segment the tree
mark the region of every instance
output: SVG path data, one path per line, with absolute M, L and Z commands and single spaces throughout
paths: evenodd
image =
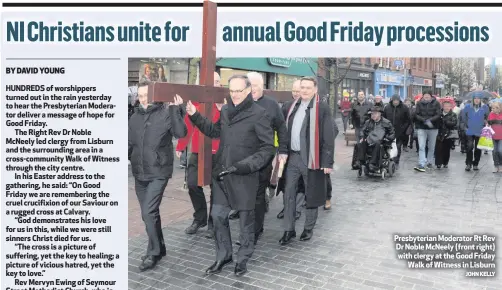
M 327 86 L 327 91 L 329 92 L 329 96 L 333 96 L 333 98 L 328 98 L 329 104 L 333 111 L 333 116 L 335 119 L 338 107 L 337 103 L 339 98 L 338 93 L 341 82 L 342 83 L 355 60 L 354 58 L 318 58 L 317 61 L 318 70 L 317 71 L 311 66 L 310 66 L 313 73 L 320 79 L 326 82 Z
M 461 95 L 463 91 L 464 92 L 468 92 L 476 84 L 475 63 L 473 59 L 469 58 L 455 58 L 443 60 L 442 67 L 442 72 L 446 77 L 445 86 L 447 89 L 450 95 L 453 91 L 452 85 L 458 85 Z
M 500 87 L 501 87 L 502 81 L 502 77 L 498 68 L 495 70 L 495 74 L 492 78 L 491 74 L 490 76 L 487 80 L 487 88 L 492 91 L 498 92 Z

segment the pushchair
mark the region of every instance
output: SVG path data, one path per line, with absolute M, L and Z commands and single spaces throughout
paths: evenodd
M 371 159 L 373 152 L 370 154 L 366 154 L 366 159 L 364 163 L 360 167 L 358 170 L 358 177 L 362 177 L 364 172 L 364 175 L 369 177 L 372 176 L 381 176 L 382 180 L 384 180 L 388 177 L 392 177 L 396 171 L 396 165 L 394 159 L 397 155 L 398 152 L 396 142 L 395 140 L 391 142 L 383 142 L 382 147 L 381 165 L 379 169 L 375 171 L 370 170 L 369 163 Z

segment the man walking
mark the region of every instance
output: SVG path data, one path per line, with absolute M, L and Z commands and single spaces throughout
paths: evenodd
M 233 208 L 239 212 L 240 232 L 240 245 L 237 255 L 237 261 L 234 271 L 235 275 L 242 276 L 247 272 L 247 263 L 254 251 L 255 229 L 255 214 L 256 196 L 259 188 L 260 174 L 259 170 L 269 163 L 275 153 L 274 140 L 274 133 L 270 125 L 271 121 L 265 109 L 255 103 L 251 95 L 251 84 L 247 76 L 241 75 L 234 75 L 229 80 L 230 98 L 227 99 L 227 105 L 223 106 L 219 121 L 213 124 L 210 120 L 198 113 L 194 105 L 188 100 L 187 107 L 187 113 L 193 123 L 204 134 L 212 138 L 220 138 L 220 143 L 216 158 L 216 164 L 213 171 L 213 207 L 211 214 L 213 219 L 216 248 L 216 260 L 206 271 L 207 274 L 219 273 L 224 266 L 232 262 L 232 243 L 229 225 L 229 213 Z
M 143 271 L 153 268 L 161 258 L 166 255 L 166 249 L 163 237 L 159 209 L 165 188 L 172 175 L 174 158 L 173 153 L 173 137 L 178 138 L 186 137 L 187 129 L 183 121 L 179 105 L 183 102 L 179 96 L 175 97 L 174 104 L 148 103 L 147 98 L 148 86 L 140 86 L 137 91 L 140 104 L 129 120 L 128 147 L 133 176 L 135 177 L 135 188 L 148 238 L 148 245 L 146 254 L 143 258 L 138 270 Z
M 198 186 L 198 161 L 199 139 L 199 130 L 193 126 L 187 114 L 185 117 L 185 121 L 188 131 L 187 136 L 178 140 L 178 143 L 176 149 L 176 154 L 178 158 L 182 157 L 185 153 L 190 142 L 191 146 L 191 153 L 187 163 L 186 175 L 188 191 L 194 210 L 193 219 L 194 217 L 193 223 L 185 231 L 186 234 L 194 234 L 201 228 L 208 226 L 208 230 L 205 236 L 208 238 L 213 238 L 213 223 L 209 212 L 209 219 L 208 216 L 206 198 L 202 187 Z M 220 111 L 223 104 L 213 104 L 213 123 L 217 122 L 220 117 Z M 212 142 L 213 166 L 215 163 L 215 155 L 219 145 L 219 139 L 213 139 Z M 219 73 L 214 72 L 214 86 L 219 87 L 221 86 Z M 210 212 L 212 207 L 212 191 L 211 189 L 210 202 Z M 194 101 L 194 105 L 197 109 L 200 105 Z
M 355 130 L 355 134 L 358 144 L 359 142 L 360 131 L 366 120 L 368 120 L 370 117 L 369 113 L 372 106 L 366 99 L 363 91 L 359 91 L 356 102 L 353 103 L 351 109 L 350 113 L 350 117 L 351 129 L 354 128 Z
M 486 123 L 489 114 L 489 110 L 488 106 L 483 104 L 481 99 L 484 94 L 480 91 L 475 91 L 473 94 L 473 99 L 471 104 L 467 104 L 461 114 L 463 114 L 461 128 L 464 128 L 467 142 L 466 157 L 466 166 L 465 171 L 469 171 L 472 169 L 477 171 L 481 155 L 481 150 L 477 149 L 477 145 L 481 134 L 481 131 Z
M 254 102 L 265 109 L 271 121 L 270 125 L 278 139 L 278 158 L 280 162 L 286 162 L 288 150 L 287 149 L 287 140 L 288 136 L 283 114 L 279 105 L 276 100 L 263 94 L 264 90 L 264 80 L 262 75 L 256 72 L 250 72 L 247 75 L 251 84 L 251 92 Z M 255 213 L 255 245 L 263 232 L 263 231 L 266 208 L 266 191 L 269 186 L 273 167 L 272 163 L 273 159 L 269 160 L 264 168 L 260 169 L 260 181 L 257 195 Z
M 285 245 L 291 242 L 296 235 L 295 227 L 296 203 L 296 196 L 299 178 L 303 178 L 306 198 L 306 219 L 303 232 L 299 239 L 305 241 L 311 239 L 313 235 L 313 229 L 317 221 L 318 207 L 325 205 L 326 200 L 327 186 L 326 174 L 331 173 L 334 162 L 334 138 L 333 121 L 329 107 L 326 103 L 322 102 L 317 94 L 317 80 L 312 77 L 303 77 L 300 84 L 300 98 L 291 105 L 288 111 L 286 122 L 290 139 L 289 146 L 289 155 L 286 167 L 286 183 L 285 190 L 286 200 L 284 214 L 284 234 L 278 243 Z
M 407 145 L 407 138 L 406 131 L 411 124 L 410 112 L 407 106 L 403 104 L 401 100 L 399 95 L 396 94 L 392 96 L 391 103 L 383 109 L 383 117 L 391 122 L 394 128 L 395 132 L 396 143 L 398 151 L 398 153 L 394 160 L 398 167 L 400 159 L 402 147 Z
M 434 158 L 436 140 L 440 123 L 441 111 L 441 105 L 436 99 L 432 97 L 432 91 L 424 91 L 421 100 L 416 103 L 415 122 L 417 131 L 419 150 L 419 160 L 418 164 L 414 169 L 420 172 L 425 172 L 427 167 L 432 169 L 432 158 Z M 428 152 L 426 153 L 426 148 Z

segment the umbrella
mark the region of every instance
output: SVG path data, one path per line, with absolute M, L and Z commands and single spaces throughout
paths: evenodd
M 468 93 L 462 97 L 462 99 L 467 100 L 473 99 L 474 94 L 480 94 L 480 98 L 483 99 L 492 99 L 493 97 L 493 96 L 490 92 L 486 91 L 482 90 L 484 91 L 473 91 Z

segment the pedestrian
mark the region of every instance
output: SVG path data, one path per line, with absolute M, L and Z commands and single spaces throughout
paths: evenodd
M 316 223 L 318 214 L 318 207 L 325 205 L 327 190 L 326 174 L 331 173 L 334 162 L 334 132 L 333 121 L 330 108 L 325 102 L 321 102 L 317 93 L 317 80 L 313 77 L 302 77 L 300 86 L 301 97 L 290 106 L 286 120 L 290 143 L 288 147 L 289 154 L 286 166 L 286 180 L 285 191 L 286 199 L 284 215 L 284 234 L 278 242 L 282 245 L 289 244 L 296 235 L 295 229 L 296 199 L 298 181 L 302 177 L 305 185 L 306 205 L 306 219 L 303 232 L 300 237 L 301 241 L 311 240 L 313 233 L 313 229 Z
M 349 98 L 349 93 L 345 91 L 342 99 L 340 103 L 340 108 L 342 116 L 343 128 L 344 129 L 343 133 L 345 136 L 347 129 L 350 116 L 352 103 Z
M 277 152 L 278 161 L 285 163 L 287 158 L 288 148 L 287 150 L 288 136 L 284 116 L 280 107 L 276 100 L 268 96 L 264 95 L 264 80 L 262 74 L 255 72 L 250 72 L 247 75 L 251 83 L 251 92 L 254 102 L 265 109 L 271 121 L 270 125 L 274 131 L 278 141 L 276 148 L 278 147 Z M 267 163 L 265 167 L 260 170 L 260 181 L 256 197 L 255 220 L 255 245 L 263 233 L 264 229 L 264 223 L 266 208 L 266 191 L 270 184 L 270 181 L 273 168 L 272 159 L 270 159 Z
M 235 75 L 229 78 L 229 86 L 230 96 L 227 100 L 227 105 L 223 106 L 219 121 L 213 124 L 210 120 L 198 113 L 195 106 L 188 100 L 187 105 L 187 113 L 193 123 L 204 134 L 212 138 L 220 138 L 219 150 L 216 154 L 216 164 L 212 173 L 213 195 L 213 207 L 211 213 L 215 238 L 216 252 L 215 262 L 206 270 L 206 274 L 215 274 L 221 272 L 224 266 L 230 264 L 233 260 L 232 240 L 229 225 L 229 214 L 232 209 L 239 211 L 240 233 L 240 246 L 237 252 L 237 259 L 234 271 L 235 276 L 243 276 L 247 271 L 247 263 L 254 251 L 255 227 L 255 216 L 256 196 L 258 191 L 260 178 L 260 169 L 264 168 L 273 157 L 275 153 L 274 140 L 274 132 L 270 125 L 271 121 L 265 109 L 254 102 L 251 93 L 251 84 L 249 78 L 244 75 Z
M 458 136 L 457 123 L 458 123 L 457 116 L 452 110 L 453 105 L 450 101 L 445 101 L 442 106 L 443 107 L 442 112 L 436 145 L 435 154 L 435 163 L 438 169 L 441 169 L 441 167 L 448 168 L 450 157 L 451 149 L 453 145 L 455 140 Z
M 383 109 L 383 117 L 391 122 L 394 128 L 396 144 L 398 152 L 396 157 L 394 159 L 396 166 L 399 167 L 401 152 L 403 145 L 405 148 L 406 136 L 406 132 L 408 128 L 411 124 L 411 117 L 409 109 L 401 100 L 399 95 L 396 94 L 391 97 L 391 103 Z
M 305 206 L 305 189 L 303 181 L 303 178 L 300 178 L 298 182 L 297 192 L 296 207 L 296 212 L 295 217 L 297 221 L 301 217 L 302 211 Z M 293 83 L 292 96 L 292 100 L 284 103 L 281 109 L 285 119 L 287 117 L 289 110 L 292 104 L 296 102 L 300 97 L 300 86 L 301 80 L 297 80 Z M 279 179 L 276 191 L 278 195 L 281 191 L 283 194 L 283 209 L 278 213 L 277 218 L 282 220 L 284 217 L 284 206 L 286 202 L 286 196 L 284 192 L 285 188 L 285 170 L 283 170 L 282 177 Z
M 405 133 L 405 141 L 403 145 L 403 150 L 408 153 L 408 148 L 413 150 L 413 118 L 412 103 L 410 99 L 406 99 L 404 103 L 408 109 L 410 113 L 410 123 Z
M 355 130 L 355 135 L 358 144 L 359 140 L 360 131 L 365 122 L 369 119 L 370 115 L 369 113 L 372 106 L 366 99 L 363 91 L 361 90 L 358 94 L 356 101 L 352 105 L 350 113 L 350 128 Z
M 432 163 L 431 159 L 434 158 L 435 145 L 439 127 L 441 114 L 441 105 L 436 99 L 432 97 L 432 91 L 423 91 L 421 100 L 417 102 L 415 117 L 415 122 L 417 130 L 419 149 L 419 160 L 418 164 L 414 169 L 420 172 L 425 172 L 426 165 L 428 168 L 432 168 Z M 427 150 L 427 156 L 426 153 L 426 148 Z
M 147 85 L 141 85 L 138 89 L 138 96 L 140 104 L 129 120 L 128 145 L 128 150 L 131 162 L 132 173 L 135 179 L 135 188 L 148 238 L 148 245 L 146 254 L 143 258 L 138 270 L 143 271 L 154 268 L 159 260 L 167 254 L 163 236 L 159 209 L 167 183 L 172 176 L 174 156 L 173 151 L 173 137 L 178 138 L 186 137 L 187 129 L 183 121 L 179 105 L 183 102 L 179 96 L 175 96 L 174 103 L 165 104 L 159 103 L 148 103 L 147 97 L 148 89 Z
M 465 171 L 469 171 L 472 169 L 475 171 L 479 170 L 478 166 L 480 161 L 482 151 L 476 147 L 480 137 L 481 132 L 487 121 L 489 110 L 487 106 L 482 103 L 483 91 L 475 91 L 473 94 L 473 98 L 472 103 L 465 106 L 462 119 L 463 123 L 462 128 L 465 128 L 466 140 L 467 138 L 466 159 L 465 163 L 466 165 Z
M 498 102 L 494 102 L 492 105 L 492 110 L 488 118 L 488 123 L 491 127 L 495 133 L 492 137 L 494 144 L 494 149 L 492 152 L 494 164 L 494 173 L 502 172 L 502 103 Z
M 382 110 L 385 106 L 385 103 L 383 101 L 383 97 L 379 95 L 377 95 L 376 97 L 375 95 L 374 102 L 373 106 L 377 106 L 382 108 Z
M 210 184 L 211 191 L 210 196 L 210 205 L 209 214 L 208 214 L 206 198 L 202 187 L 198 185 L 198 168 L 199 136 L 200 131 L 191 122 L 188 115 L 186 115 L 184 120 L 187 127 L 187 136 L 178 140 L 178 143 L 176 149 L 176 157 L 181 158 L 188 150 L 188 146 L 190 143 L 190 156 L 187 163 L 186 174 L 188 193 L 194 209 L 193 220 L 192 224 L 184 230 L 186 234 L 194 234 L 201 228 L 208 226 L 208 231 L 204 234 L 208 238 L 213 238 L 213 224 L 210 212 L 211 212 L 213 196 L 212 191 L 212 184 Z M 215 123 L 220 119 L 220 111 L 223 104 L 214 104 L 212 121 Z M 212 139 L 212 163 L 214 168 L 215 162 L 215 155 L 219 146 L 219 139 Z M 221 87 L 220 77 L 218 73 L 214 72 L 214 87 Z M 193 101 L 193 105 L 198 109 L 200 105 Z

